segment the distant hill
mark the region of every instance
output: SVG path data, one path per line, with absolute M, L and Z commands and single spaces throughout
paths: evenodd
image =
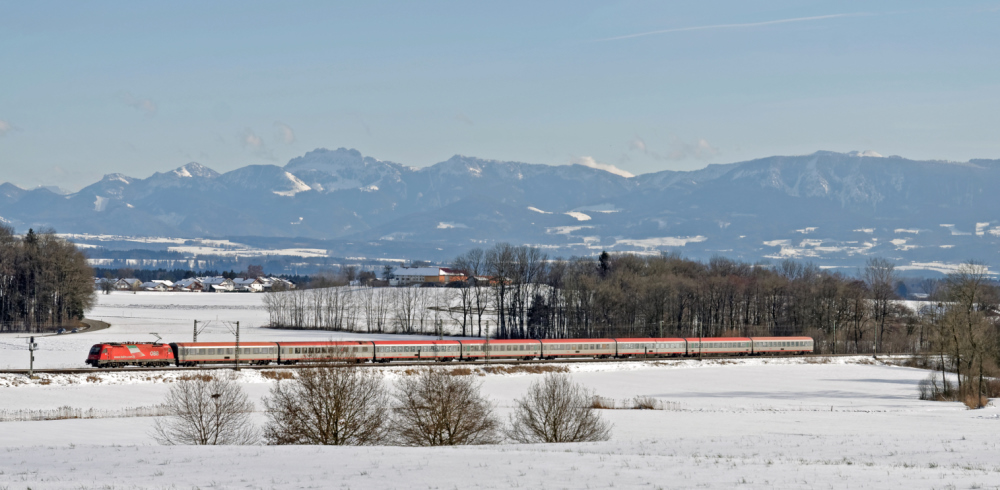
M 141 236 L 296 238 L 325 242 L 332 253 L 363 254 L 366 249 L 407 258 L 407 250 L 438 251 L 446 258 L 470 247 L 501 241 L 538 245 L 555 255 L 582 255 L 607 250 L 650 252 L 674 250 L 695 258 L 718 254 L 747 260 L 807 258 L 824 265 L 853 267 L 870 255 L 890 257 L 906 267 L 947 270 L 946 264 L 972 259 L 996 261 L 1000 245 L 1000 160 L 973 160 L 968 162 L 922 161 L 864 153 L 819 152 L 800 156 L 779 156 L 709 167 L 691 172 L 666 171 L 629 177 L 581 165 L 552 166 L 457 156 L 429 167 L 417 168 L 364 156 L 354 149 L 316 149 L 281 166 L 257 164 L 220 174 L 195 162 L 143 179 L 113 173 L 75 193 L 64 195 L 42 188 L 27 191 L 8 183 L 0 185 L 0 219 L 19 229 L 53 227 L 60 232 Z

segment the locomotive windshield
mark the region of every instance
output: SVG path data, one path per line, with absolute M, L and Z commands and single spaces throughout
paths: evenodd
M 91 354 L 95 354 L 99 353 L 101 349 L 101 345 L 95 345 L 91 348 L 90 353 Z

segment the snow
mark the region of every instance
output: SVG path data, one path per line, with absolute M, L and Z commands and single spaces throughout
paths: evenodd
M 194 255 L 195 256 L 201 255 L 250 257 L 281 256 L 320 257 L 326 257 L 328 252 L 324 249 L 302 248 L 272 249 L 262 249 L 246 246 L 241 246 L 237 248 L 209 246 L 171 246 L 166 248 L 168 251 Z
M 938 272 L 944 274 L 950 274 L 958 271 L 963 264 L 961 263 L 949 263 L 937 261 L 927 262 L 918 262 L 914 261 L 909 264 L 896 266 L 896 270 L 902 271 L 917 270 L 928 270 Z M 998 273 L 992 271 L 988 271 L 987 274 L 991 275 L 995 275 Z
M 635 175 L 625 170 L 619 168 L 611 164 L 608 164 L 596 161 L 593 157 L 587 156 L 571 159 L 571 164 L 577 164 L 596 169 L 601 170 L 626 178 L 633 178 Z
M 288 172 L 284 172 L 284 176 L 287 180 L 288 188 L 284 190 L 278 191 L 279 190 L 271 191 L 275 194 L 287 197 L 291 197 L 301 192 L 304 192 L 313 189 L 311 187 L 299 179 L 294 175 Z
M 601 203 L 603 204 L 590 205 L 578 207 L 572 210 L 578 212 L 587 212 L 610 213 L 614 213 L 623 211 L 615 205 L 611 203 Z
M 971 235 L 971 232 L 963 232 L 956 230 L 955 225 L 953 224 L 940 224 L 940 226 L 949 230 L 951 235 L 956 236 Z
M 706 241 L 707 237 L 699 235 L 691 237 L 661 237 L 642 239 L 616 239 L 616 245 L 625 245 L 646 248 L 652 248 L 670 246 L 668 247 L 680 246 L 684 246 L 688 243 L 694 243 Z
M 160 402 L 180 373 L 165 371 L 43 375 L 32 381 L 22 375 L 0 374 L 0 419 L 21 413 L 67 406 L 92 411 L 99 418 L 0 423 L 0 488 L 351 488 L 818 488 L 985 488 L 1000 484 L 1000 465 L 996 464 L 1000 410 L 994 405 L 972 412 L 957 403 L 918 401 L 916 384 L 929 373 L 856 356 L 829 359 L 791 358 L 564 363 L 575 381 L 621 405 L 634 396 L 651 396 L 665 403 L 666 410 L 602 410 L 600 414 L 614 424 L 612 440 L 598 443 L 517 445 L 441 448 L 366 447 L 169 447 L 156 445 L 150 433 L 155 417 L 127 416 L 136 409 L 150 409 Z M 152 339 L 148 332 L 157 332 L 167 340 L 189 340 L 193 319 L 212 320 L 199 340 L 228 340 L 232 337 L 224 321 L 241 321 L 241 338 L 248 340 L 369 338 L 386 337 L 332 332 L 282 331 L 259 328 L 266 320 L 260 294 L 116 293 L 101 296 L 91 316 L 113 323 L 106 331 L 39 338 L 38 366 L 80 366 L 89 346 L 98 341 Z M 487 374 L 477 378 L 503 418 L 538 374 Z M 27 352 L 22 338 L 0 334 L 0 366 L 24 367 Z M 256 370 L 244 370 L 235 376 L 258 407 L 273 383 Z M 391 365 L 376 368 L 390 384 L 406 374 L 407 369 Z M 258 412 L 254 420 L 263 424 L 265 416 Z M 443 288 L 427 294 L 445 295 Z
M 571 377 L 598 394 L 621 401 L 642 394 L 665 401 L 668 410 L 603 410 L 601 415 L 614 424 L 612 441 L 595 443 L 518 445 L 438 448 L 367 447 L 167 447 L 155 445 L 150 433 L 154 417 L 141 417 L 0 423 L 0 449 L 10 456 L 0 459 L 0 480 L 35 489 L 102 487 L 127 488 L 207 487 L 220 488 L 508 488 L 517 486 L 532 488 L 735 488 L 929 488 L 950 485 L 963 489 L 996 484 L 1000 474 L 995 458 L 998 445 L 994 435 L 1000 426 L 997 407 L 971 412 L 957 404 L 917 401 L 915 384 L 926 376 L 926 371 L 870 363 L 868 358 L 842 358 L 827 364 L 811 364 L 802 359 L 754 359 L 733 361 L 572 364 Z M 125 373 L 114 373 L 118 381 L 3 387 L 2 409 L 40 409 L 64 404 L 107 411 L 156 404 L 171 386 L 161 379 L 125 379 Z M 503 417 L 537 375 L 489 375 L 481 377 L 483 392 L 494 401 Z M 240 381 L 255 402 L 265 395 L 271 383 L 256 372 L 242 371 Z M 389 383 L 405 374 L 402 368 L 380 368 Z

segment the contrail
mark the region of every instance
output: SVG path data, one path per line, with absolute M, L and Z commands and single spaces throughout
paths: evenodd
M 748 27 L 752 27 L 787 23 L 811 21 L 821 20 L 835 18 L 871 15 L 866 13 L 851 13 L 847 14 L 837 14 L 774 20 L 750 23 L 726 24 L 686 27 L 658 30 L 626 35 L 600 39 L 595 41 L 611 41 L 627 39 L 659 34 L 688 31 L 729 28 Z

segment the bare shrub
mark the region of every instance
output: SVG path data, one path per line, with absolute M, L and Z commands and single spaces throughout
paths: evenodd
M 523 443 L 546 442 L 550 443 L 563 442 L 583 442 L 609 440 L 611 432 L 611 425 L 602 419 L 598 413 L 593 410 L 594 396 L 580 385 L 573 382 L 567 374 L 547 374 L 543 379 L 532 384 L 524 398 L 517 400 L 514 412 L 510 417 L 510 426 L 506 432 L 507 436 L 514 441 Z
M 604 397 L 595 395 L 592 399 L 591 408 L 594 409 L 616 409 L 616 403 L 614 399 Z
M 258 440 L 257 432 L 250 418 L 255 407 L 238 383 L 226 376 L 199 378 L 181 379 L 171 387 L 164 402 L 164 406 L 168 415 L 165 420 L 157 420 L 154 425 L 154 438 L 163 445 L 220 445 L 253 444 Z
M 984 395 L 988 397 L 993 398 L 1000 397 L 1000 379 L 996 378 L 989 378 L 986 382 Z
M 631 408 L 639 410 L 664 410 L 663 403 L 659 400 L 649 396 L 636 396 L 631 401 Z
M 379 372 L 351 367 L 324 366 L 300 370 L 293 380 L 282 381 L 285 377 L 280 377 L 264 401 L 268 422 L 264 428 L 264 439 L 269 444 L 359 445 L 374 445 L 384 441 L 387 433 L 386 415 L 389 405 L 389 396 Z
M 940 401 L 957 401 L 957 392 L 951 382 L 945 377 L 939 381 L 938 373 L 932 372 L 929 377 L 919 382 L 918 387 L 921 400 Z
M 472 376 L 452 376 L 439 369 L 427 369 L 417 375 L 401 378 L 397 385 L 393 410 L 393 427 L 399 443 L 408 446 L 428 446 L 490 444 L 499 442 L 498 432 L 501 424 L 493 413 L 493 404 L 480 394 L 480 384 Z

